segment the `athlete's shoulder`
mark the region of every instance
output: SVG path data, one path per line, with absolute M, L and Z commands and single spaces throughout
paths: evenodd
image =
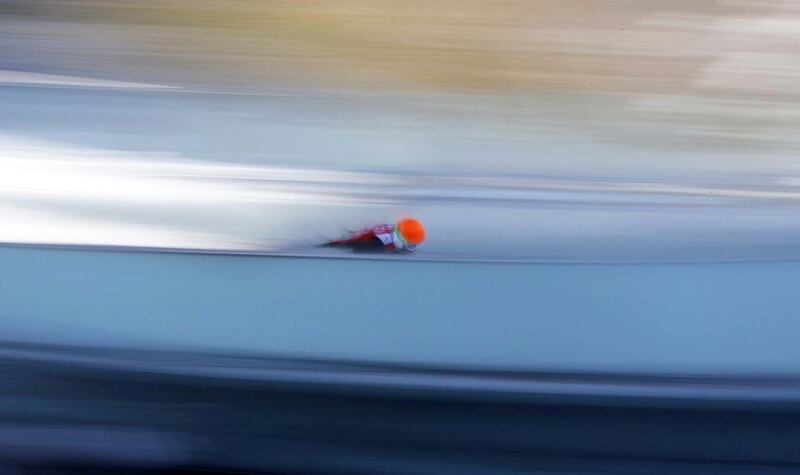
M 393 233 L 395 229 L 395 225 L 387 224 L 379 224 L 369 228 L 373 233 L 378 234 L 388 234 Z

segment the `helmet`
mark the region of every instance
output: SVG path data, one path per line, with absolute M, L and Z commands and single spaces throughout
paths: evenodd
M 407 244 L 414 246 L 421 244 L 425 239 L 426 233 L 422 223 L 415 219 L 409 218 L 399 221 L 397 224 L 396 230 L 403 241 Z

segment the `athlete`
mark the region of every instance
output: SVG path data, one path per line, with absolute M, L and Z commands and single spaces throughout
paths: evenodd
M 344 239 L 328 242 L 326 246 L 351 248 L 355 252 L 388 252 L 407 253 L 414 252 L 424 241 L 426 237 L 426 232 L 421 222 L 413 218 L 401 219 L 396 225 L 386 224 L 378 225 L 359 231 Z

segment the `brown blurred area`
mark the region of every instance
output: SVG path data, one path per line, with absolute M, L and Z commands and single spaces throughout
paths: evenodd
M 66 29 L 52 38 L 103 38 L 106 43 L 100 54 L 128 63 L 129 69 L 159 67 L 189 68 L 217 81 L 230 81 L 232 71 L 238 84 L 284 83 L 326 87 L 348 87 L 399 90 L 431 89 L 514 92 L 552 91 L 631 92 L 673 92 L 687 89 L 709 63 L 725 52 L 759 47 L 755 38 L 730 37 L 721 22 L 791 10 L 800 15 L 791 2 L 622 0 L 563 1 L 420 1 L 392 2 L 368 0 L 319 1 L 263 1 L 155 0 L 136 2 L 97 0 L 5 0 L 0 5 L 5 14 L 41 17 L 42 21 L 81 24 L 81 29 Z M 797 54 L 797 43 L 783 45 Z
M 553 124 L 563 134 L 630 146 L 715 152 L 774 153 L 779 164 L 800 145 L 800 6 L 792 1 L 702 0 L 473 1 L 461 0 L 388 2 L 371 0 L 315 1 L 306 0 L 268 1 L 154 0 L 134 2 L 100 0 L 0 0 L 3 19 L 0 29 L 0 68 L 239 92 L 282 90 L 393 95 L 451 96 L 428 106 L 451 115 L 499 117 L 505 130 L 521 129 L 522 137 L 530 133 L 530 120 Z

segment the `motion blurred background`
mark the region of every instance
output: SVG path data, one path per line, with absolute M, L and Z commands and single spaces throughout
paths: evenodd
M 273 473 L 696 473 L 700 466 L 726 473 L 794 473 L 800 460 L 797 447 L 798 360 L 800 217 L 800 4 L 789 0 L 381 1 L 0 0 L 0 329 L 5 415 L 0 415 L 0 460 L 11 470 L 245 470 Z M 352 230 L 410 215 L 425 221 L 430 239 L 414 256 L 354 256 L 314 247 Z
M 786 258 L 798 255 L 798 126 L 798 10 L 795 2 L 701 1 L 603 1 L 399 2 L 11 1 L 1 3 L 0 46 L 0 145 L 2 149 L 3 241 L 307 252 L 308 246 L 351 229 L 414 213 L 428 222 L 433 236 L 426 250 L 427 257 L 597 261 Z

